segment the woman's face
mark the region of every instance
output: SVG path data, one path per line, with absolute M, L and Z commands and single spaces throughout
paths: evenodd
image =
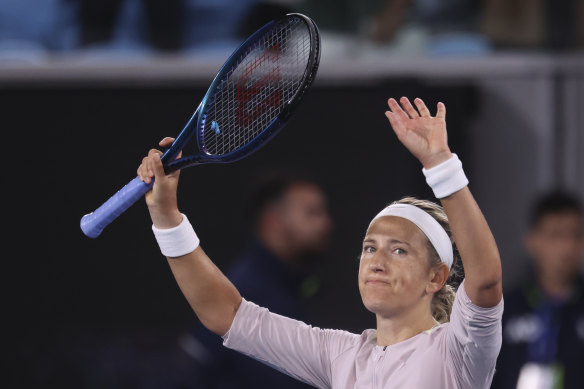
M 427 238 L 419 228 L 407 219 L 391 216 L 385 216 L 377 219 L 371 224 L 364 239 L 360 262 L 358 279 L 361 296 L 365 307 L 373 313 L 384 316 L 394 316 L 406 311 L 423 302 L 423 297 L 427 296 L 426 287 L 431 279 L 428 258 Z

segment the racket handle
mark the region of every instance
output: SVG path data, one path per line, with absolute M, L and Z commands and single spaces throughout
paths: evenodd
M 91 238 L 96 238 L 102 233 L 103 229 L 119 216 L 143 196 L 152 188 L 153 182 L 146 184 L 137 176 L 111 197 L 103 204 L 93 212 L 82 217 L 80 224 L 82 230 L 85 235 Z

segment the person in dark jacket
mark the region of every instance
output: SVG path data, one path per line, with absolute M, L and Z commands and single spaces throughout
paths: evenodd
M 503 342 L 492 387 L 496 389 L 550 388 L 581 388 L 584 381 L 584 370 L 581 365 L 584 360 L 584 281 L 581 270 L 584 251 L 584 215 L 581 203 L 576 196 L 562 191 L 553 191 L 540 197 L 533 206 L 530 227 L 525 239 L 525 246 L 533 265 L 528 278 L 514 290 L 505 294 L 505 311 L 503 317 Z
M 245 298 L 258 303 L 274 312 L 289 317 L 306 318 L 305 303 L 317 292 L 319 280 L 311 269 L 326 251 L 332 227 L 325 194 L 322 188 L 312 180 L 287 173 L 278 172 L 264 176 L 257 185 L 250 199 L 247 218 L 251 223 L 253 233 L 247 248 L 231 264 L 227 276 Z M 310 387 L 270 367 L 222 346 L 221 339 L 198 323 L 180 339 L 182 346 L 191 356 L 205 387 L 209 389 L 228 388 L 271 388 L 286 389 Z

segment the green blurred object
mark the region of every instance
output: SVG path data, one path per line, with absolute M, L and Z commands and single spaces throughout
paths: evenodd
M 300 293 L 302 297 L 307 299 L 313 297 L 317 293 L 320 288 L 321 284 L 319 277 L 315 275 L 310 275 L 301 283 L 300 288 Z

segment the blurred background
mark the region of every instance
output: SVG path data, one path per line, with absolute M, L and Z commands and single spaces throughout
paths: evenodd
M 447 105 L 450 146 L 462 159 L 471 187 L 495 235 L 503 258 L 505 290 L 512 291 L 534 275 L 533 253 L 526 245 L 534 201 L 544 194 L 557 188 L 584 202 L 584 0 L 164 0 L 0 0 L 0 124 L 9 141 L 4 189 L 6 224 L 4 285 L 7 387 L 100 387 L 164 388 L 217 387 L 217 375 L 210 379 L 196 318 L 181 294 L 155 242 L 145 204 L 140 201 L 117 220 L 96 241 L 83 236 L 78 221 L 132 179 L 144 154 L 164 136 L 175 136 L 191 116 L 221 64 L 245 37 L 269 20 L 289 12 L 302 12 L 314 19 L 321 31 L 322 59 L 315 83 L 284 130 L 265 148 L 236 164 L 198 167 L 184 172 L 180 187 L 180 207 L 191 219 L 207 252 L 222 270 L 231 269 L 254 236 L 246 211 L 261 175 L 288 172 L 308 177 L 322 189 L 331 226 L 330 243 L 290 293 L 302 319 L 315 326 L 359 332 L 375 325 L 374 317 L 362 306 L 356 280 L 361 240 L 370 219 L 388 202 L 410 195 L 433 199 L 417 161 L 398 143 L 384 116 L 387 97 L 420 97 L 432 108 L 441 100 Z M 584 347 L 584 315 L 576 281 L 570 280 L 566 299 L 573 299 L 576 354 Z M 569 280 L 582 276 L 582 218 L 572 234 L 576 265 Z M 273 311 L 286 310 L 274 300 Z

